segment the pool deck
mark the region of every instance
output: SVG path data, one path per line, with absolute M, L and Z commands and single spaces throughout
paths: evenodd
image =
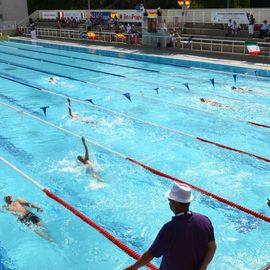
M 110 51 L 127 53 L 136 54 L 145 54 L 151 56 L 170 58 L 174 59 L 192 61 L 197 61 L 215 64 L 219 64 L 224 65 L 233 66 L 256 69 L 269 70 L 270 72 L 270 57 L 267 62 L 261 61 L 262 59 L 252 55 L 244 55 L 240 57 L 245 59 L 239 60 L 233 59 L 235 55 L 222 54 L 223 58 L 218 54 L 204 52 L 200 52 L 199 55 L 194 51 L 190 51 L 181 53 L 182 51 L 170 49 L 162 49 L 148 48 L 133 46 L 128 46 L 125 44 L 117 44 L 93 43 L 77 41 L 61 41 L 53 39 L 38 39 L 35 41 L 39 42 L 71 46 L 86 48 L 90 48 L 95 50 L 106 50 Z M 30 38 L 20 37 L 10 38 L 11 39 L 32 41 Z

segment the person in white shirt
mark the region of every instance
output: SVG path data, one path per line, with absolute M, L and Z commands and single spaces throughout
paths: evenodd
M 227 25 L 227 29 L 226 27 L 227 31 L 226 36 L 227 36 L 231 33 L 233 24 L 231 19 L 230 18 Z
M 240 31 L 240 27 L 236 21 L 233 21 L 232 28 L 232 36 L 237 36 L 238 32 Z
M 269 24 L 266 19 L 265 21 L 264 19 L 264 21 L 260 29 L 260 33 L 259 38 L 265 38 L 268 34 L 269 28 Z

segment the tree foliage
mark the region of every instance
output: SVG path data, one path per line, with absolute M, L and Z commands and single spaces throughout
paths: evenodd
M 90 0 L 91 8 L 96 9 L 102 8 L 125 9 L 133 9 L 137 3 L 142 2 L 147 9 L 151 8 L 154 9 L 160 7 L 164 9 L 175 8 L 179 8 L 176 0 L 137 0 Z M 192 0 L 191 4 L 191 8 L 227 8 L 227 1 L 230 3 L 230 8 L 238 8 L 261 7 L 270 7 L 270 0 L 213 0 Z M 28 4 L 29 14 L 36 10 L 47 9 L 87 9 L 88 5 L 87 6 L 88 0 L 32 0 L 28 0 Z

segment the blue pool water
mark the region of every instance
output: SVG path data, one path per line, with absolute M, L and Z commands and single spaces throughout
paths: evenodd
M 266 204 L 266 198 L 270 196 L 269 163 L 257 158 L 208 144 L 196 139 L 198 137 L 270 159 L 269 146 L 270 129 L 248 124 L 249 121 L 269 126 L 270 106 L 269 71 L 190 61 L 175 60 L 136 54 L 120 53 L 84 48 L 70 47 L 44 43 L 32 43 L 13 40 L 0 43 L 0 154 L 54 193 L 78 209 L 121 241 L 140 254 L 149 247 L 159 229 L 172 216 L 163 193 L 173 184 L 170 180 L 153 174 L 105 149 L 88 143 L 91 155 L 100 168 L 105 184 L 98 183 L 76 160 L 76 156 L 83 153 L 83 145 L 77 135 L 84 136 L 88 139 L 125 156 L 133 158 L 145 164 L 269 217 L 270 211 Z M 100 270 L 122 269 L 134 260 L 99 233 L 52 200 L 4 164 L 0 163 L 1 180 L 0 185 L 1 194 L 12 193 L 15 198 L 21 197 L 39 204 L 44 210 L 42 220 L 55 243 L 48 243 L 17 221 L 16 217 L 4 212 L 0 213 L 1 230 L 0 265 L 4 269 L 96 269 Z M 214 225 L 218 249 L 209 270 L 246 269 L 258 269 L 270 261 L 269 223 L 261 220 L 194 191 L 195 199 L 191 206 L 192 210 L 209 216 Z M 72 120 L 68 117 L 65 96 L 72 98 L 72 110 L 97 124 L 87 124 Z M 199 102 L 200 98 L 215 100 L 223 106 L 217 107 Z M 234 85 L 250 91 L 246 93 L 237 92 L 230 89 Z M 49 105 L 46 118 L 39 108 Z M 47 79 L 52 76 L 57 79 L 57 84 L 50 84 Z M 3 103 L 28 113 L 24 114 L 7 107 Z M 55 124 L 63 130 L 48 125 L 40 120 Z M 130 94 L 131 101 L 124 97 L 125 92 Z M 154 260 L 154 264 L 159 266 L 159 260 Z M 232 76 L 236 74 L 236 84 Z M 214 87 L 209 79 L 214 79 Z M 93 104 L 85 99 L 92 99 Z

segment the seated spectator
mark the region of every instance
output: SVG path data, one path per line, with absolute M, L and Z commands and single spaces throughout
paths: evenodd
M 235 21 L 233 21 L 232 28 L 232 36 L 237 36 L 237 35 L 240 30 L 241 29 L 239 24 Z
M 177 32 L 179 31 L 174 31 L 175 41 L 175 45 L 176 47 L 180 47 L 181 43 L 181 37 L 179 33 Z
M 90 19 L 88 17 L 86 20 L 86 27 L 87 31 L 91 31 L 92 29 L 92 23 Z
M 168 44 L 167 42 L 167 47 L 171 47 L 175 48 L 175 44 L 176 38 L 174 32 L 171 32 L 169 35 Z
M 230 35 L 228 34 L 232 32 L 232 28 L 233 24 L 231 19 L 230 18 L 226 28 L 227 31 L 226 36 Z
M 259 38 L 265 38 L 268 34 L 269 28 L 269 24 L 266 19 L 265 21 L 264 19 L 264 21 L 260 29 L 260 33 Z
M 124 33 L 125 28 L 123 24 L 121 23 L 119 24 L 119 28 L 118 32 L 120 33 Z
M 127 24 L 126 29 L 127 34 L 129 34 L 129 33 L 131 29 L 131 28 L 130 24 Z
M 163 30 L 166 31 L 168 30 L 166 20 L 165 18 L 163 21 Z

